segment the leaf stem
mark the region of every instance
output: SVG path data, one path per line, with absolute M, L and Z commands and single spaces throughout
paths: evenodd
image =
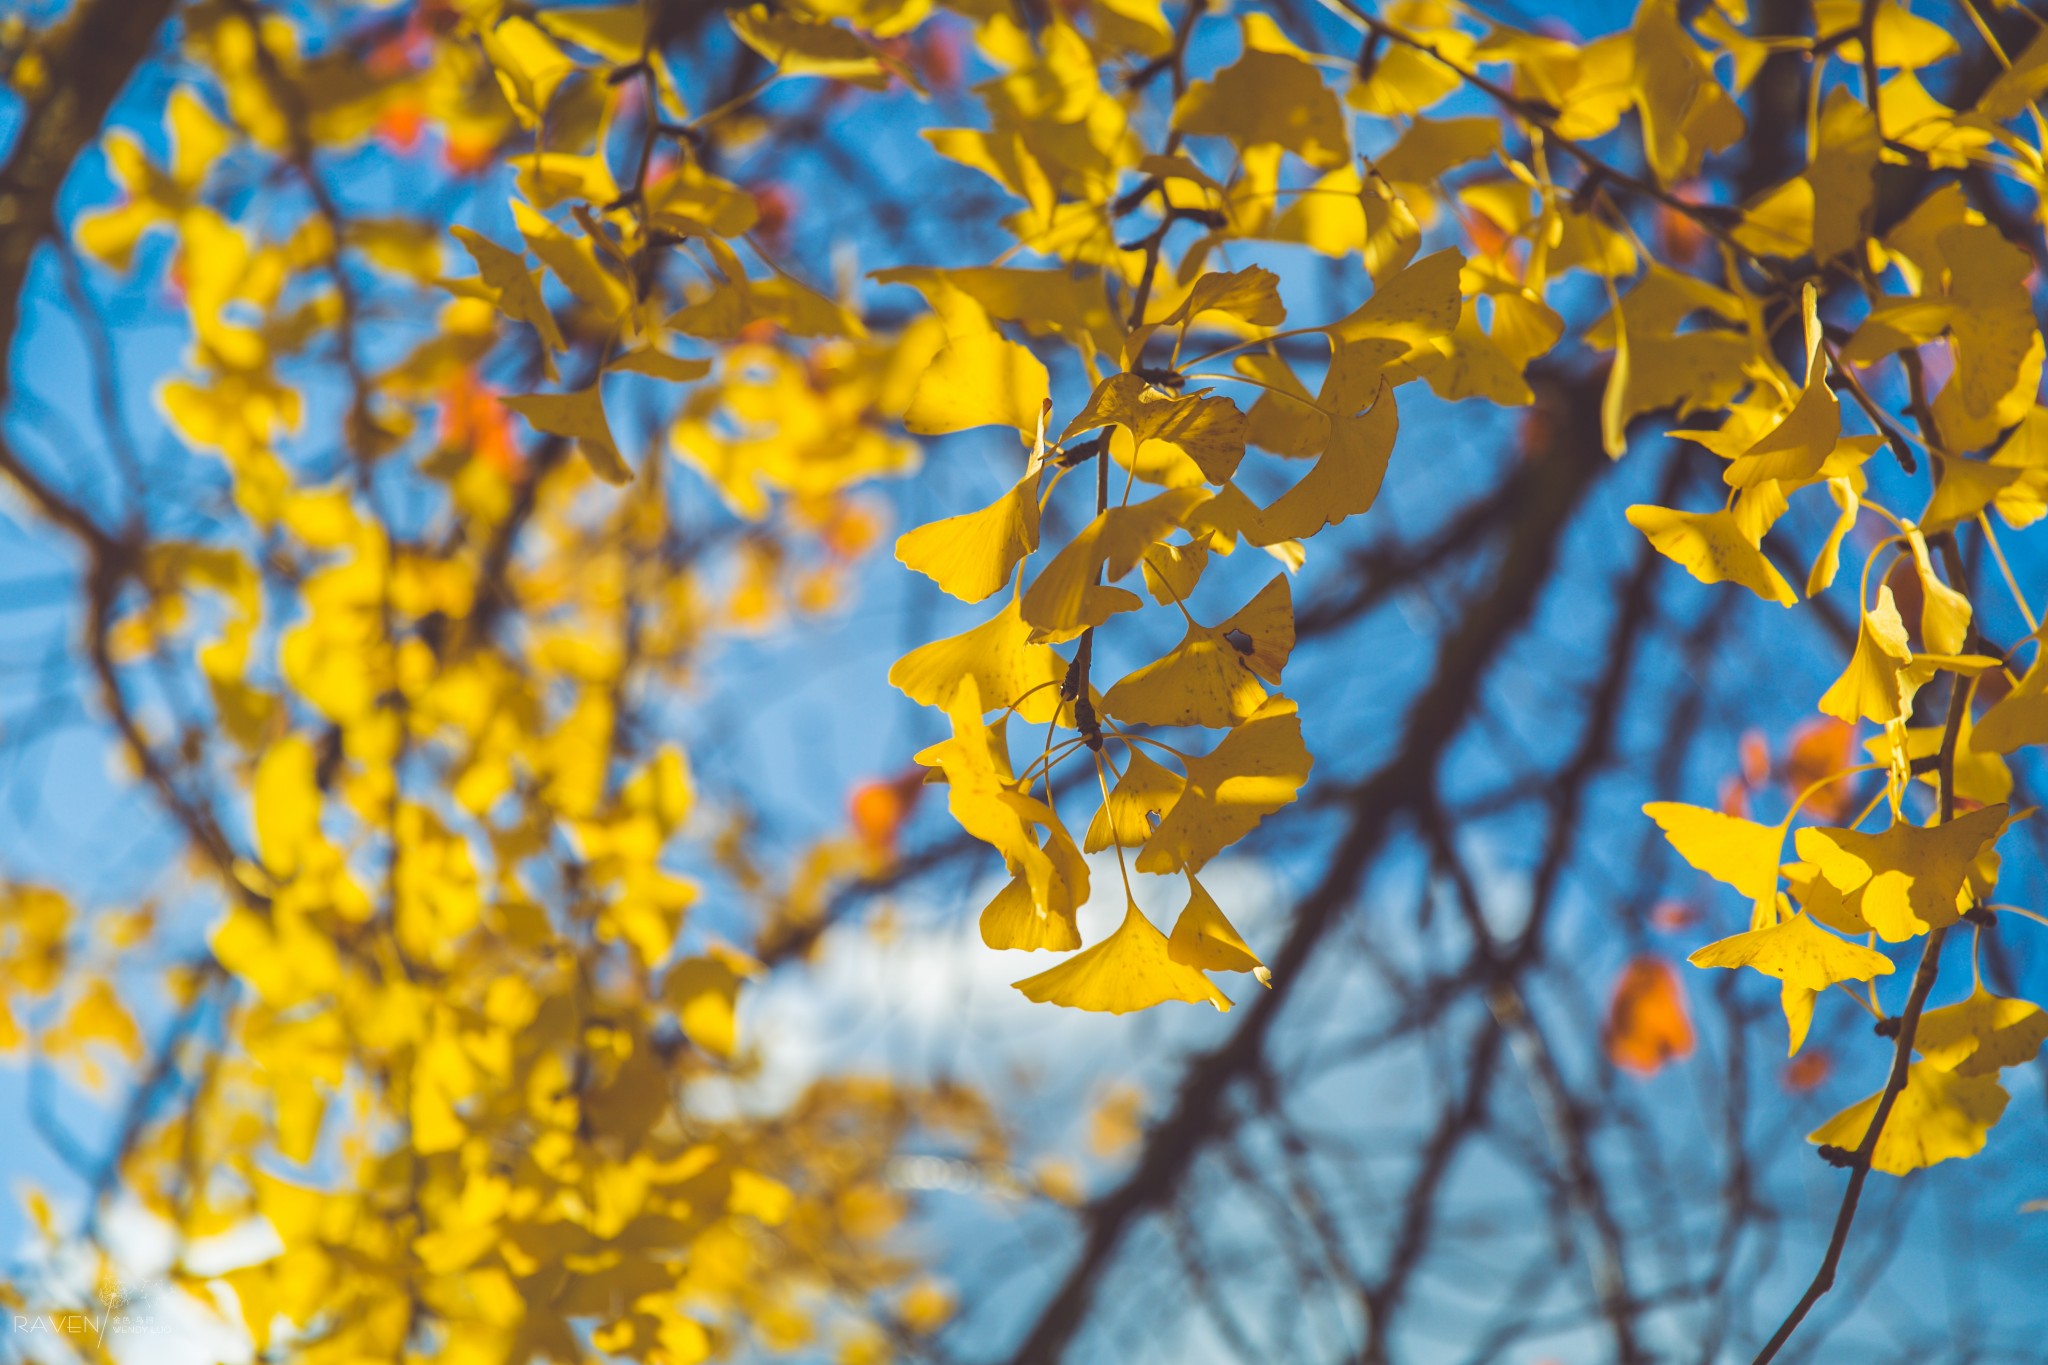
M 1931 930 L 1916 967 L 1906 1004 L 1900 1015 L 1891 1068 L 1866 1132 L 1846 1161 L 1850 1174 L 1822 1263 L 1803 1295 L 1757 1356 L 1754 1365 L 1769 1365 L 1821 1298 L 1832 1288 L 1872 1165 L 1876 1148 L 1891 1113 L 1908 1080 L 1918 1024 L 1939 972 L 1939 960 L 1948 932 L 1947 925 Z M 1941 823 L 1955 818 L 1954 773 L 1961 726 L 1968 709 L 1973 683 L 1958 676 L 1952 683 L 1939 757 Z M 1944 533 L 1938 542 L 1949 577 L 1960 585 L 1968 580 L 1952 533 Z M 1973 645 L 1976 632 L 1973 624 L 1965 648 Z

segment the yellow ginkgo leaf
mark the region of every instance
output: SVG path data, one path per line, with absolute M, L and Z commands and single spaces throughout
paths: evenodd
M 1730 488 L 1747 489 L 1772 481 L 1798 481 L 1813 478 L 1836 447 L 1841 435 L 1840 404 L 1827 384 L 1822 339 L 1815 311 L 1817 291 L 1811 282 L 1803 290 L 1807 322 L 1808 370 L 1804 388 L 1783 420 L 1757 438 L 1724 472 L 1724 481 Z
M 1120 1014 L 1147 1008 L 1171 1000 L 1208 1003 L 1225 1012 L 1232 1003 L 1201 971 L 1171 958 L 1168 941 L 1131 900 L 1121 926 L 1107 938 L 1047 971 L 1013 984 L 1031 1001 Z
M 1078 927 L 1072 914 L 1040 912 L 1027 879 L 1021 873 L 1005 885 L 982 911 L 979 920 L 979 931 L 984 944 L 992 949 L 1034 951 L 1042 949 L 1060 952 L 1071 951 L 1082 946 Z
M 125 192 L 124 200 L 112 208 L 79 216 L 73 232 L 80 247 L 119 270 L 129 269 L 139 239 L 157 225 L 178 226 L 180 218 L 195 207 L 204 179 L 233 145 L 234 134 L 215 117 L 195 87 L 180 85 L 171 92 L 166 102 L 164 123 L 171 150 L 169 165 L 162 170 L 151 163 L 140 143 L 125 130 L 110 131 L 103 145 L 112 176 Z
M 1995 493 L 1994 504 L 2002 518 L 2015 529 L 2024 529 L 2048 514 L 2048 408 L 2036 405 L 2029 409 L 1991 457 L 1990 466 L 2015 471 L 2015 479 Z M 2048 38 L 2041 43 L 2044 53 L 2048 53 Z
M 1128 747 L 1127 766 L 1089 826 L 1083 847 L 1088 852 L 1097 852 L 1115 843 L 1128 848 L 1139 848 L 1154 834 L 1153 816 L 1164 817 L 1185 788 L 1185 780 L 1148 757 L 1135 744 Z
M 1853 481 L 1847 478 L 1832 478 L 1827 481 L 1828 491 L 1837 504 L 1839 512 L 1813 564 L 1806 586 L 1806 595 L 1810 598 L 1824 591 L 1832 585 L 1838 571 L 1841 544 L 1855 523 L 1860 511 L 1861 501 Z
M 1261 327 L 1276 327 L 1285 320 L 1285 309 L 1278 296 L 1278 275 L 1262 267 L 1253 266 L 1234 272 L 1209 272 L 1198 278 L 1185 299 L 1161 323 L 1165 326 L 1184 326 L 1202 313 L 1214 311 L 1226 313 L 1246 323 Z
M 2026 356 L 2040 343 L 2026 281 L 2033 268 L 2032 256 L 2006 238 L 1997 226 L 1982 221 L 1951 226 L 1938 233 L 1937 241 L 1951 273 L 1947 293 L 1959 306 L 1950 322 L 1956 366 L 1952 387 L 1963 413 L 1979 417 L 1991 414 L 2022 381 L 2029 384 L 2027 398 L 2034 396 L 2026 374 Z
M 1253 673 L 1243 653 L 1228 640 L 1224 630 L 1190 623 L 1182 642 L 1166 656 L 1131 673 L 1110 688 L 1103 698 L 1103 712 L 1122 722 L 1154 725 L 1229 728 L 1250 717 L 1269 695 Z
M 1146 501 L 1108 509 L 1097 516 L 1047 564 L 1021 598 L 1021 612 L 1037 639 L 1049 641 L 1067 640 L 1121 612 L 1138 609 L 1143 602 L 1130 591 L 1103 585 L 1128 575 L 1147 549 L 1184 524 L 1189 513 L 1211 498 L 1206 488 L 1172 488 Z
M 1362 178 L 1348 168 L 1332 175 L 1347 174 L 1359 185 L 1365 235 L 1358 247 L 1371 278 L 1378 284 L 1408 265 L 1421 243 L 1421 227 L 1408 202 L 1376 170 Z M 1310 194 L 1297 205 L 1305 215 L 1313 215 L 1317 196 Z M 1319 245 L 1313 233 L 1302 234 L 1308 244 L 1322 251 L 1328 243 Z M 1331 254 L 1349 254 L 1343 246 Z
M 1601 408 L 1603 447 L 1608 455 L 1618 458 L 1625 450 L 1628 423 L 1636 416 L 1671 406 L 1681 415 L 1722 405 L 1752 383 L 1748 370 L 1753 353 L 1746 339 L 1708 326 L 1679 333 L 1679 324 L 1700 310 L 1733 322 L 1743 316 L 1741 301 L 1734 295 L 1694 277 L 1671 270 L 1652 261 L 1637 286 L 1619 299 L 1620 305 L 1588 334 L 1596 344 L 1611 344 L 1616 352 Z
M 1068 950 L 1081 946 L 1075 916 L 1090 894 L 1090 873 L 1081 852 L 1050 806 L 1015 791 L 1004 791 L 996 797 L 1025 823 L 1025 840 L 1004 850 L 1006 864 L 1016 876 L 983 911 L 980 926 L 985 943 L 995 948 Z M 1030 832 L 1030 825 L 1044 826 L 1046 833 L 1042 846 Z
M 633 301 L 625 282 L 604 268 L 588 238 L 566 232 L 525 202 L 517 200 L 511 202 L 515 220 L 527 246 L 579 300 L 596 310 L 607 320 L 616 320 Z
M 575 440 L 586 461 L 601 478 L 613 484 L 628 484 L 634 476 L 615 444 L 603 406 L 598 384 L 563 395 L 539 394 L 507 397 L 503 406 L 524 416 L 537 430 Z
M 1418 118 L 1409 123 L 1393 146 L 1376 156 L 1375 167 L 1388 181 L 1411 191 L 1418 198 L 1427 198 L 1427 191 L 1451 172 L 1474 161 L 1494 156 L 1501 146 L 1501 125 L 1490 117 L 1477 115 L 1444 119 Z
M 2048 653 L 2044 653 L 2025 673 L 2009 693 L 1995 704 L 1977 721 L 1968 743 L 1975 752 L 1987 754 L 2010 754 L 2026 746 L 2048 742 Z
M 451 229 L 478 265 L 480 280 L 494 306 L 506 317 L 533 326 L 544 344 L 542 357 L 550 380 L 556 376 L 551 352 L 566 349 L 566 343 L 542 295 L 539 270 L 529 270 L 522 255 L 506 249 L 466 227 L 458 225 Z
M 1357 416 L 1330 413 L 1330 439 L 1313 469 L 1254 520 L 1244 535 L 1249 544 L 1265 546 L 1312 537 L 1325 527 L 1371 510 L 1383 483 L 1398 432 L 1398 414 L 1392 388 L 1383 388 L 1369 409 Z
M 1947 299 L 1908 296 L 1904 297 L 1881 297 L 1874 300 L 1869 313 L 1839 352 L 1844 363 L 1870 365 L 1897 351 L 1922 345 L 1938 336 L 1948 328 L 1955 312 L 1955 304 Z
M 1261 509 L 1234 486 L 1227 488 L 1202 514 L 1205 525 L 1228 537 L 1242 536 L 1247 543 L 1263 547 L 1311 537 L 1327 526 L 1370 510 L 1383 483 L 1398 431 L 1398 415 L 1391 387 L 1381 389 L 1376 402 L 1359 417 L 1329 415 L 1329 437 L 1311 471 L 1270 506 Z
M 1922 1014 L 1914 1039 L 1915 1048 L 1929 1064 L 1962 1076 L 1994 1076 L 2003 1067 L 2023 1065 L 2033 1060 L 2048 1037 L 2048 1012 L 2028 1000 L 1994 996 L 1979 985 L 1967 1000 Z
M 977 686 L 971 677 L 962 680 L 950 711 L 953 736 L 916 754 L 918 764 L 939 769 L 946 785 L 949 812 L 963 830 L 999 851 L 1011 873 L 1020 874 L 1029 890 L 1032 905 L 1040 916 L 1071 916 L 1089 897 L 1089 874 L 1086 861 L 1051 806 L 1023 793 L 1012 774 L 1005 736 L 1007 716 L 987 725 Z M 1041 846 L 1036 828 L 1045 827 L 1046 839 Z
M 965 331 L 951 336 L 919 380 L 902 418 L 907 431 L 921 435 L 945 434 L 990 425 L 1007 425 L 1027 434 L 1033 431 L 1050 389 L 1045 365 L 1027 348 L 989 329 Z
M 967 833 L 999 850 L 1014 868 L 1040 852 L 1026 813 L 1004 798 L 1015 794 L 1005 734 L 1006 715 L 991 725 L 984 722 L 984 708 L 974 678 L 962 678 L 948 712 L 953 735 L 918 752 L 913 759 L 923 767 L 940 769 L 946 786 L 950 813 Z
M 1687 960 L 1696 967 L 1750 967 L 1764 974 L 1818 991 L 1843 980 L 1865 981 L 1892 973 L 1895 965 L 1879 951 L 1827 934 L 1803 914 L 1794 915 L 1773 925 L 1724 938 L 1693 952 Z
M 1014 596 L 994 618 L 965 632 L 926 644 L 895 662 L 887 680 L 920 704 L 950 711 L 962 685 L 971 682 L 981 703 L 990 710 L 1013 707 L 1025 721 L 1036 724 L 1050 720 L 1060 708 L 1057 687 L 1067 665 L 1051 647 L 1031 641 L 1031 627 L 1021 618 L 1018 601 Z
M 1317 400 L 1284 358 L 1260 352 L 1238 354 L 1233 361 L 1233 368 L 1259 385 L 1260 392 L 1249 413 L 1248 442 L 1263 449 L 1288 458 L 1311 458 L 1322 451 L 1328 440 L 1328 417 L 1317 407 Z
M 513 15 L 495 25 L 480 27 L 481 44 L 509 104 L 525 127 L 535 127 L 543 121 L 552 96 L 563 81 L 578 71 L 577 63 L 566 55 L 538 26 L 523 16 Z
M 1644 152 L 1660 182 L 1669 185 L 1693 176 L 1706 154 L 1721 151 L 1742 137 L 1747 124 L 1736 102 L 1718 82 L 1704 54 L 1679 20 L 1675 0 L 1646 0 L 1638 9 L 1630 34 L 1635 54 L 1628 80 L 1642 123 Z
M 318 841 L 321 799 L 317 778 L 318 758 L 311 743 L 301 736 L 291 736 L 268 748 L 257 766 L 251 791 L 258 848 L 265 870 L 279 881 L 288 881 L 298 872 L 308 847 Z
M 1804 911 L 1821 924 L 1845 935 L 1864 935 L 1874 932 L 1862 915 L 1861 906 L 1863 887 L 1845 893 L 1836 887 L 1811 864 L 1802 861 L 1785 864 L 1782 870 L 1792 897 Z
M 1960 718 L 1953 769 L 1955 792 L 1958 797 L 1982 807 L 2008 801 L 2014 788 L 2011 768 L 2000 755 L 1973 747 L 1975 728 L 1966 710 Z M 1945 718 L 1936 717 L 1936 724 L 1903 728 L 1903 756 L 1910 761 L 1934 758 L 1941 752 L 1946 731 Z M 1888 734 L 1875 736 L 1865 741 L 1864 748 L 1875 762 L 1888 762 L 1895 738 Z M 1939 791 L 1941 776 L 1939 764 L 1925 764 L 1917 775 L 1920 782 Z
M 1563 318 L 1532 294 L 1503 284 L 1491 291 L 1492 321 L 1490 330 L 1481 325 L 1477 299 L 1466 299 L 1456 330 L 1441 344 L 1447 348 L 1446 359 L 1426 375 L 1433 391 L 1449 402 L 1480 396 L 1504 406 L 1528 405 L 1535 397 L 1524 376 L 1528 363 L 1551 349 L 1564 331 Z
M 786 76 L 812 76 L 844 81 L 875 90 L 887 88 L 893 63 L 886 70 L 876 51 L 854 31 L 803 18 L 793 13 L 771 11 L 767 6 L 756 5 L 743 10 L 735 8 L 727 12 L 727 20 L 741 40 L 771 62 Z
M 1030 823 L 1044 828 L 1045 836 L 1036 856 L 1026 856 L 1021 862 L 1023 877 L 1030 892 L 1033 910 L 1046 925 L 1047 937 L 1073 937 L 1078 947 L 1078 930 L 1068 935 L 1052 927 L 1051 921 L 1064 921 L 1071 926 L 1079 909 L 1090 897 L 1090 870 L 1081 851 L 1052 806 L 1021 793 L 1007 793 L 1004 799 Z
M 1955 655 L 1963 651 L 1972 617 L 1972 607 L 1968 596 L 1941 581 L 1932 564 L 1924 534 L 1917 528 L 1911 528 L 1908 537 L 1922 594 L 1921 637 L 1927 649 L 1936 655 Z
M 1861 719 L 1887 725 L 1905 715 L 1918 684 L 1910 667 L 1912 656 L 1905 629 L 1888 585 L 1880 585 L 1876 607 L 1862 613 L 1858 640 L 1847 669 L 1820 699 L 1819 708 L 1823 713 L 1851 723 Z
M 1176 922 L 1168 941 L 1169 954 L 1175 962 L 1205 971 L 1253 972 L 1263 984 L 1270 984 L 1264 964 L 1245 942 L 1212 897 L 1191 873 L 1187 877 L 1190 889 L 1189 900 Z
M 896 543 L 896 558 L 911 569 L 932 579 L 945 592 L 965 602 L 980 602 L 1008 584 L 1015 565 L 1038 547 L 1040 510 L 1037 494 L 1038 476 L 1034 473 L 1017 482 L 1006 494 L 986 508 L 934 522 L 905 533 Z
M 2003 830 L 2009 807 L 1999 804 L 1972 811 L 1948 822 L 1924 828 L 1900 821 L 1878 835 L 1843 829 L 1812 827 L 1800 830 L 1795 840 L 1800 856 L 1842 893 L 1862 891 L 1859 907 L 1862 918 L 1887 942 L 1899 942 L 1959 920 L 1958 901 L 1973 863 Z
M 1151 440 L 1170 444 L 1191 459 L 1209 482 L 1220 483 L 1232 476 L 1244 453 L 1248 423 L 1244 414 L 1227 398 L 1196 393 L 1176 397 L 1157 390 L 1137 374 L 1121 373 L 1102 381 L 1083 410 L 1069 425 L 1062 439 L 1111 423 L 1126 428 L 1139 448 Z
M 47 1044 L 54 1051 L 71 1052 L 93 1044 L 104 1045 L 131 1062 L 138 1060 L 143 1052 L 143 1036 L 133 1017 L 107 981 L 96 979 L 89 982 L 82 994 L 73 1002 Z M 1164 938 L 1159 942 L 1163 951 Z
M 1879 68 L 1922 67 L 1936 63 L 1958 52 L 1957 42 L 1943 25 L 1910 12 L 1900 0 L 1884 0 L 1874 8 L 1871 21 L 1874 39 L 1874 58 Z M 1814 17 L 1818 38 L 1840 40 L 1842 60 L 1856 64 L 1864 61 L 1861 31 L 1867 7 L 1862 0 L 1815 0 Z
M 1926 509 L 1919 518 L 1919 528 L 1925 534 L 1936 534 L 1970 520 L 1993 504 L 2002 492 L 2022 478 L 2022 469 L 1953 457 L 1940 462 L 1938 482 Z
M 1839 938 L 1818 927 L 1804 912 L 1770 925 L 1723 939 L 1693 952 L 1687 960 L 1696 967 L 1752 968 L 1783 983 L 1782 998 L 1790 1032 L 1788 1054 L 1797 1052 L 1808 1030 L 1815 994 L 1838 982 L 1870 980 L 1894 972 L 1894 963 L 1876 950 Z
M 689 359 L 672 356 L 650 346 L 622 353 L 612 358 L 605 367 L 608 372 L 621 371 L 640 374 L 674 383 L 690 382 L 704 377 L 711 370 L 711 361 L 703 359 Z
M 1771 897 L 1777 888 L 1777 872 L 1785 831 L 1784 826 L 1769 826 L 1695 806 L 1671 802 L 1651 802 L 1642 809 L 1659 825 L 1676 851 L 1695 868 L 1732 887 L 1753 901 Z
M 1137 867 L 1146 872 L 1198 871 L 1217 853 L 1255 828 L 1263 817 L 1294 801 L 1314 762 L 1303 742 L 1296 705 L 1284 697 L 1269 698 L 1256 714 L 1225 736 L 1210 754 L 1187 760 L 1187 786 L 1138 856 Z
M 1688 570 L 1701 583 L 1733 582 L 1745 587 L 1761 598 L 1789 608 L 1798 602 L 1797 593 L 1754 544 L 1743 534 L 1733 514 L 1725 509 L 1709 513 L 1693 513 L 1650 505 L 1629 506 L 1625 514 L 1630 524 L 1643 533 L 1655 549 Z
M 1454 332 L 1462 312 L 1460 281 L 1466 258 L 1453 248 L 1411 262 L 1379 283 L 1365 303 L 1327 329 L 1334 342 L 1371 342 L 1390 355 L 1390 363 L 1426 367 L 1440 357 L 1435 343 Z
M 535 21 L 552 36 L 587 49 L 618 65 L 625 65 L 639 58 L 647 46 L 646 14 L 636 6 L 614 3 L 608 6 L 549 10 L 535 15 Z
M 1259 678 L 1277 684 L 1294 639 L 1290 594 L 1285 576 L 1281 574 L 1239 612 L 1213 628 L 1190 621 L 1183 642 L 1167 656 L 1137 670 L 1112 687 L 1103 700 L 1103 711 L 1121 721 L 1158 725 L 1195 725 L 1217 728 L 1230 727 L 1250 717 L 1267 699 Z
M 1295 153 L 1312 166 L 1327 169 L 1344 163 L 1349 155 L 1348 121 L 1335 93 L 1324 82 L 1318 68 L 1295 52 L 1263 50 L 1255 44 L 1259 38 L 1250 19 L 1246 20 L 1246 52 L 1212 80 L 1195 81 L 1177 103 L 1172 122 L 1177 133 L 1229 137 L 1240 149 L 1273 144 Z
M 1218 626 L 1227 641 L 1241 654 L 1250 670 L 1270 685 L 1278 686 L 1295 642 L 1295 626 L 1290 585 L 1286 575 L 1281 573 L 1271 580 L 1242 608 Z
M 728 955 L 718 954 L 687 958 L 672 966 L 662 984 L 663 997 L 675 1012 L 681 1029 L 691 1041 L 719 1058 L 731 1058 L 737 1043 L 735 1008 L 742 975 Z
M 2010 1097 L 1994 1076 L 1964 1076 L 1924 1061 L 1912 1064 L 1871 1155 L 1873 1169 L 1899 1176 L 1944 1160 L 1971 1156 L 1983 1148 L 1988 1132 L 2001 1118 Z M 1809 1135 L 1808 1141 L 1852 1151 L 1858 1149 L 1866 1136 L 1882 1094 L 1873 1095 L 1839 1113 Z
M 1208 548 L 1205 542 L 1198 541 L 1185 545 L 1155 545 L 1146 551 L 1141 561 L 1141 567 L 1148 590 L 1159 605 L 1186 601 L 1199 581 L 1208 561 Z

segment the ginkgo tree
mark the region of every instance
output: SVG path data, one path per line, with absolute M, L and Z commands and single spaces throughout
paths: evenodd
M 1661 457 L 1664 490 L 1597 531 L 1678 567 L 1703 618 L 1743 599 L 1839 625 L 1838 680 L 1806 699 L 1835 739 L 1799 749 L 1779 820 L 1661 789 L 1643 810 L 1683 862 L 1734 891 L 1747 923 L 1689 958 L 1775 980 L 1792 1056 L 1819 1037 L 1870 1056 L 1883 1084 L 1809 1135 L 1845 1183 L 1819 1272 L 1759 1348 L 1773 1358 L 1835 1282 L 1868 1181 L 1984 1151 L 2048 1033 L 2048 1011 L 1985 984 L 1980 945 L 2037 914 L 2002 880 L 2048 708 L 2029 530 L 2048 509 L 2039 292 L 2048 25 L 2010 3 L 1825 0 L 1806 8 L 1649 0 L 1583 42 L 1438 0 L 1225 7 L 1202 1 L 778 0 L 777 4 L 76 0 L 0 29 L 15 133 L 0 187 L 0 336 L 40 288 L 167 290 L 184 322 L 181 355 L 148 378 L 155 419 L 190 461 L 169 490 L 115 437 L 109 490 L 0 442 L 0 471 L 76 563 L 77 659 L 133 784 L 176 835 L 189 881 L 122 916 L 87 914 L 85 877 L 12 880 L 0 902 L 0 1043 L 93 1080 L 117 1060 L 133 1084 L 80 1213 L 38 1204 L 45 1237 L 97 1239 L 117 1195 L 192 1245 L 261 1223 L 272 1251 L 219 1274 L 180 1256 L 172 1275 L 277 1357 L 698 1360 L 747 1352 L 916 1353 L 953 1304 L 890 1237 L 906 1211 L 888 1163 L 918 1140 L 1008 1162 L 1003 1096 L 863 1077 L 825 1077 L 770 1116 L 698 1101 L 764 1064 L 736 1021 L 751 983 L 821 949 L 838 908 L 917 875 L 897 843 L 926 788 L 995 883 L 967 917 L 988 950 L 1046 954 L 1014 987 L 1031 1003 L 1118 1015 L 1181 1003 L 1247 1007 L 1241 1030 L 1194 1068 L 1127 1182 L 1092 1205 L 1085 1252 L 1016 1348 L 1020 1362 L 1059 1359 L 1091 1310 L 1094 1273 L 1188 1172 L 1296 980 L 1344 948 L 1325 932 L 1397 813 L 1411 820 L 1479 946 L 1443 997 L 1484 1001 L 1492 1047 L 1540 1035 L 1516 984 L 1543 926 L 1495 940 L 1434 780 L 1493 656 L 1527 617 L 1585 489 Z M 1318 618 L 1298 585 L 1423 573 L 1470 548 L 1456 525 L 1417 569 L 1346 559 L 1391 516 L 1381 494 L 1424 450 L 1400 417 L 1452 405 L 1526 411 L 1527 470 L 1502 481 L 1497 515 L 1532 517 L 1501 557 L 1500 595 L 1453 627 L 1379 777 L 1347 789 L 1363 813 L 1281 941 L 1262 943 L 1214 870 L 1299 820 L 1333 756 L 1309 746 L 1333 700 L 1289 677 Z M 997 471 L 994 501 L 947 503 L 893 542 L 899 565 L 974 612 L 966 629 L 921 639 L 885 672 L 938 735 L 787 862 L 731 793 L 709 803 L 663 716 L 715 675 L 721 643 L 828 612 L 881 577 L 873 486 L 917 487 L 928 459 L 971 447 Z M 807 211 L 738 171 L 849 111 L 917 129 L 914 155 L 976 178 L 957 251 Z M 1608 1020 L 1608 1056 L 1644 1072 L 1695 1046 L 1678 972 L 1650 955 L 1628 965 Z M 1416 1248 L 1402 1241 L 1365 1304 L 1362 1359 L 1383 1359 Z M 1596 1278 L 1620 1359 L 1640 1355 L 1620 1259 Z M 146 1041 L 129 982 L 146 943 L 169 1020 Z M 114 345 L 94 330 L 101 414 L 123 427 Z M 1612 745 L 1598 741 L 1553 806 L 1565 826 Z M 1768 621 L 1749 646 L 1762 680 L 1799 646 Z M 60 212 L 87 165 L 104 183 Z

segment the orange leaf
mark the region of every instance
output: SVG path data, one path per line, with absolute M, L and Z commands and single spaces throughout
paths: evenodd
M 1833 1067 L 1832 1059 L 1826 1051 L 1817 1048 L 1805 1051 L 1786 1064 L 1781 1073 L 1781 1083 L 1786 1090 L 1795 1094 L 1808 1093 L 1818 1088 L 1831 1074 Z
M 901 830 L 914 810 L 924 785 L 924 769 L 915 768 L 895 778 L 871 780 L 857 785 L 849 795 L 849 819 L 855 833 L 866 848 L 879 857 L 891 859 L 895 856 Z
M 1752 789 L 1761 787 L 1768 779 L 1771 763 L 1768 741 L 1761 731 L 1752 728 L 1741 735 L 1739 746 L 1740 764 L 1743 781 Z
M 1819 717 L 1796 726 L 1787 742 L 1782 767 L 1782 778 L 1787 799 L 1794 799 L 1812 783 L 1854 765 L 1855 727 L 1834 717 Z M 1842 780 L 1814 793 L 1804 810 L 1823 823 L 1837 823 L 1853 808 L 1856 783 Z
M 1670 1061 L 1691 1055 L 1696 1042 L 1679 977 L 1672 965 L 1661 957 L 1645 955 L 1632 960 L 1620 975 L 1610 1006 L 1604 1039 L 1609 1058 L 1617 1067 L 1643 1075 L 1652 1075 Z

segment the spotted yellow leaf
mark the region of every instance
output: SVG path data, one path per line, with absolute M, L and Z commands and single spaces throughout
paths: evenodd
M 1121 721 L 1160 725 L 1194 725 L 1223 729 L 1248 719 L 1268 697 L 1260 678 L 1276 684 L 1295 637 L 1287 581 L 1282 574 L 1239 612 L 1213 628 L 1190 621 L 1182 643 L 1163 658 L 1138 669 L 1111 688 L 1102 701 L 1105 713 Z
M 1806 913 L 1799 913 L 1766 927 L 1725 938 L 1693 952 L 1687 960 L 1696 967 L 1751 968 L 1783 982 L 1782 999 L 1790 1032 L 1789 1053 L 1797 1053 L 1810 1024 L 1815 994 L 1840 981 L 1865 981 L 1894 972 L 1894 963 L 1876 950 L 1839 938 L 1818 927 Z
M 1872 1168 L 1898 1176 L 1950 1159 L 1972 1156 L 1983 1148 L 1988 1132 L 2002 1116 L 2010 1097 L 1993 1075 L 1969 1076 L 1946 1070 L 1928 1061 L 1914 1062 L 1873 1149 Z M 1831 1118 L 1809 1135 L 1808 1141 L 1855 1151 L 1860 1147 L 1874 1118 L 1881 1096 L 1873 1095 Z

